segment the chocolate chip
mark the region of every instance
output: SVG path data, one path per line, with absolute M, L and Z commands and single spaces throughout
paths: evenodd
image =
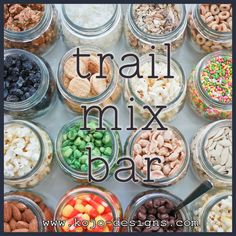
M 145 204 L 144 204 L 146 208 L 153 208 L 153 201 L 151 200 L 147 200 L 149 201 L 145 202 Z
M 146 220 L 147 215 L 141 212 L 138 212 L 137 217 L 138 219 L 142 221 Z
M 142 206 L 137 210 L 139 211 L 145 214 L 146 214 L 147 210 L 145 207 L 146 206 Z

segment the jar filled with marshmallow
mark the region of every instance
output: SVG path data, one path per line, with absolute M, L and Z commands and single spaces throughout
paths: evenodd
M 184 137 L 179 130 L 174 127 L 165 125 L 167 128 L 167 130 L 157 130 L 157 126 L 153 126 L 152 129 L 147 131 L 140 129 L 132 133 L 131 134 L 126 141 L 125 148 L 126 156 L 130 157 L 134 161 L 136 169 L 136 177 L 141 185 L 163 187 L 172 185 L 176 183 L 182 179 L 186 175 L 188 168 L 190 159 L 190 155 L 188 145 Z M 150 178 L 152 182 L 145 181 L 148 174 L 147 159 L 151 160 L 155 158 L 159 159 L 151 162 L 153 163 L 150 166 Z M 126 163 L 129 165 L 129 162 Z
M 208 125 L 201 128 L 192 139 L 191 147 L 191 151 L 192 165 L 194 172 L 200 180 L 204 180 L 208 179 L 213 182 L 215 186 L 232 186 L 232 124 L 232 120 L 221 120 L 212 123 Z
M 121 35 L 123 27 L 123 17 L 121 8 L 121 4 L 80 4 L 79 6 L 76 4 L 62 4 L 62 25 L 63 39 L 66 45 L 71 48 L 81 45 L 87 45 L 87 44 L 99 47 L 106 51 L 112 50 L 113 47 L 119 42 Z
M 186 14 L 186 9 L 184 4 L 130 4 L 129 9 L 128 7 L 125 23 L 125 36 L 128 46 L 133 50 L 139 54 L 145 54 L 149 52 L 166 53 L 166 48 L 165 43 L 170 43 L 172 51 L 175 51 L 182 46 L 185 38 L 186 32 L 187 21 Z M 155 45 L 155 48 L 150 48 Z
M 112 105 L 118 101 L 120 97 L 122 89 L 122 83 L 118 67 L 115 61 L 110 59 L 111 58 L 106 58 L 103 63 L 103 74 L 106 78 L 96 78 L 99 74 L 100 70 L 100 63 L 99 58 L 97 55 L 98 53 L 105 54 L 102 50 L 94 47 L 86 46 L 82 47 L 81 45 L 80 49 L 80 53 L 87 54 L 91 55 L 88 57 L 83 57 L 83 59 L 80 59 L 80 73 L 83 75 L 90 75 L 88 79 L 84 78 L 80 78 L 77 72 L 77 57 L 73 56 L 76 52 L 77 48 L 74 48 L 67 52 L 62 58 L 59 65 L 57 77 L 57 84 L 59 92 L 59 97 L 64 104 L 71 110 L 76 113 L 82 114 L 84 112 L 80 105 L 98 105 L 102 108 L 108 105 Z
M 201 197 L 196 200 L 192 205 L 192 211 L 191 209 L 193 219 L 199 222 L 198 226 L 194 227 L 194 232 L 232 232 L 233 223 L 232 218 L 232 189 L 223 187 L 225 188 L 215 188 L 209 191 Z
M 171 59 L 170 66 L 170 74 L 174 78 L 167 78 L 167 58 L 163 55 L 155 55 L 155 62 L 154 66 L 155 74 L 159 78 L 154 78 L 150 77 L 152 69 L 152 61 L 149 55 L 143 55 L 140 59 L 140 74 L 144 78 L 139 78 L 136 76 L 125 80 L 125 86 L 124 95 L 126 102 L 134 107 L 135 114 L 145 119 L 149 119 L 151 115 L 148 110 L 142 108 L 145 105 L 149 105 L 154 111 L 158 105 L 166 105 L 167 107 L 161 111 L 158 117 L 164 122 L 168 122 L 174 119 L 176 116 L 182 109 L 184 105 L 186 95 L 187 83 L 185 77 L 184 72 L 180 64 L 179 64 L 173 59 Z M 126 73 L 130 74 L 134 74 L 133 67 Z M 129 100 L 133 96 L 134 101 Z
M 198 52 L 203 53 L 209 53 L 214 51 L 223 50 L 221 49 L 231 50 L 232 46 L 232 4 L 195 4 L 192 8 L 189 13 L 188 20 L 188 29 L 191 40 L 190 43 Z
M 4 124 L 4 183 L 17 188 L 32 188 L 38 184 L 50 173 L 51 169 L 51 165 L 53 158 L 53 145 L 51 140 L 49 136 L 46 131 L 37 124 L 31 123 L 27 121 L 19 120 L 13 120 Z

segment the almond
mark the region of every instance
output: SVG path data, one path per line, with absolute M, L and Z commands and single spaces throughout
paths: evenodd
M 42 202 L 38 204 L 42 211 L 44 211 L 44 210 L 46 207 L 46 205 Z
M 11 229 L 9 224 L 5 222 L 4 223 L 4 232 L 11 232 Z
M 14 204 L 21 212 L 25 210 L 26 209 L 27 209 L 26 205 L 22 203 L 18 202 L 19 203 Z
M 33 200 L 35 203 L 40 204 L 38 203 L 42 202 L 42 198 L 38 196 L 35 196 Z
M 38 223 L 36 218 L 32 220 L 31 221 L 29 224 L 29 231 L 32 232 L 38 232 Z
M 15 230 L 16 229 L 16 225 L 17 223 L 14 218 L 12 218 L 9 223 L 11 230 Z
M 11 207 L 12 205 L 12 212 L 13 216 L 16 221 L 20 221 L 22 217 L 21 214 L 20 210 L 14 205 L 12 203 Z
M 11 232 L 29 232 L 29 229 L 25 228 L 20 228 L 22 229 L 16 229 Z
M 16 228 L 18 229 L 25 228 L 29 228 L 29 224 L 27 222 L 23 221 L 18 221 L 16 224 Z
M 4 222 L 9 222 L 11 220 L 12 216 L 12 209 L 11 204 L 10 204 L 7 202 L 5 202 L 4 205 Z
M 53 219 L 53 215 L 50 209 L 49 208 L 45 208 L 44 212 L 45 220 L 52 220 Z
M 32 219 L 33 220 L 35 217 L 35 216 L 33 212 L 29 209 L 26 209 L 24 212 L 24 217 L 26 222 L 30 223 Z

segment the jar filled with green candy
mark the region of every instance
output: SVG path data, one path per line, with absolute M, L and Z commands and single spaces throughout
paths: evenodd
M 99 157 L 106 161 L 109 167 L 109 178 L 118 167 L 117 162 L 118 158 L 120 158 L 122 154 L 122 150 L 120 138 L 118 132 L 114 131 L 110 129 L 110 124 L 105 120 L 102 121 L 105 130 L 96 130 L 99 126 L 99 119 L 94 116 L 87 116 L 87 128 L 90 130 L 83 130 L 84 124 L 83 118 L 84 117 L 80 116 L 65 124 L 59 132 L 56 142 L 56 154 L 58 162 L 62 170 L 71 177 L 77 181 L 83 183 L 88 182 L 89 164 L 89 151 L 88 147 L 92 148 L 91 149 L 91 158 L 92 160 L 97 157 Z M 106 167 L 104 162 L 100 160 L 95 160 L 91 162 L 92 174 L 94 178 L 99 179 L 103 178 L 106 173 Z

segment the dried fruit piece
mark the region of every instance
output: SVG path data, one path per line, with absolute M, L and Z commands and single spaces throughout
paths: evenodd
M 72 94 L 78 97 L 82 97 L 83 98 L 87 97 L 90 92 L 91 86 L 90 87 L 90 82 L 86 79 L 82 79 L 78 77 L 75 77 L 75 78 L 71 80 L 68 87 L 68 91 Z

